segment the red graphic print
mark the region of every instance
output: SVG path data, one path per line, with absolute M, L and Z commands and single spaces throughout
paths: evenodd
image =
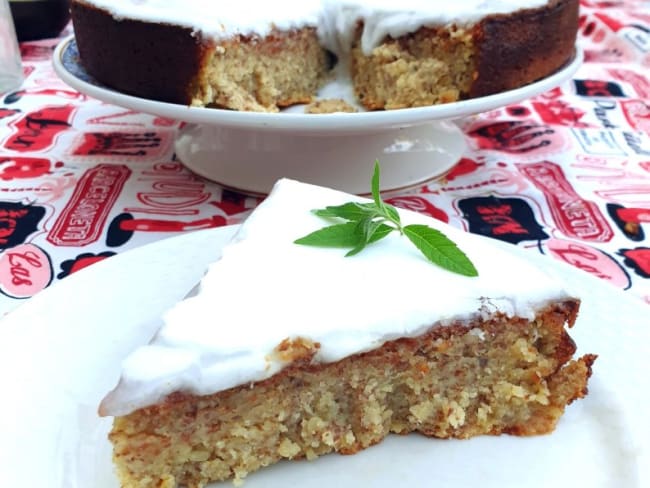
M 625 258 L 624 262 L 626 266 L 633 268 L 636 274 L 644 278 L 650 278 L 650 248 L 646 247 L 638 247 L 633 249 L 620 249 L 619 254 Z
M 635 57 L 633 47 L 625 40 L 615 36 L 608 36 L 601 45 L 598 50 L 592 49 L 585 49 L 584 54 L 584 61 L 588 63 L 620 63 L 631 62 Z
M 73 150 L 73 155 L 109 155 L 132 156 L 142 156 L 147 155 L 150 149 L 160 147 L 161 139 L 155 132 L 135 133 L 109 132 L 105 133 L 85 133 L 81 144 Z
M 606 280 L 617 287 L 625 289 L 630 286 L 630 278 L 615 259 L 603 252 L 592 247 L 579 243 L 557 239 L 550 239 L 545 244 L 553 256 L 577 268 L 587 272 L 598 278 Z
M 512 207 L 508 205 L 500 205 L 498 206 L 478 206 L 476 209 L 477 213 L 482 217 L 483 221 L 491 225 L 491 231 L 494 236 L 500 236 L 506 234 L 529 234 L 528 230 L 513 217 L 512 216 Z
M 533 209 L 527 201 L 518 197 L 504 198 L 493 196 L 486 197 L 472 197 L 460 200 L 457 205 L 469 225 L 469 231 L 515 244 L 525 241 L 541 241 L 549 237 L 544 231 L 542 226 L 537 222 Z
M 12 109 L 0 108 L 0 120 L 4 118 L 6 118 L 16 114 L 20 112 L 19 110 Z
M 606 70 L 612 78 L 627 82 L 633 87 L 639 97 L 646 99 L 650 99 L 650 81 L 643 76 L 631 70 L 615 68 Z
M 599 20 L 612 31 L 615 32 L 619 31 L 620 29 L 624 27 L 624 24 L 618 20 L 611 17 L 601 12 L 595 12 L 594 15 Z
M 503 151 L 507 153 L 520 154 L 531 153 L 542 150 L 547 153 L 552 147 L 564 145 L 564 140 L 558 132 L 550 126 L 541 124 L 531 121 L 503 121 L 481 126 L 470 131 L 469 134 L 478 145 L 478 149 Z
M 650 209 L 636 208 L 623 208 L 619 209 L 617 213 L 620 218 L 626 221 L 632 222 L 639 223 L 645 222 L 646 223 L 650 222 Z
M 638 208 L 627 208 L 619 204 L 609 203 L 605 206 L 611 218 L 622 233 L 631 240 L 636 241 L 640 241 L 644 240 L 645 236 L 644 232 L 640 224 L 650 222 L 650 209 Z
M 108 228 L 106 243 L 109 247 L 115 247 L 120 246 L 128 242 L 135 232 L 179 232 L 212 228 L 226 225 L 227 221 L 225 217 L 218 215 L 186 222 L 178 220 L 169 220 L 140 218 L 136 219 L 131 214 L 123 213 L 114 218 Z
M 458 177 L 465 175 L 470 174 L 474 172 L 481 167 L 485 165 L 485 163 L 478 163 L 477 161 L 467 158 L 461 158 L 459 162 L 444 176 L 447 181 L 452 181 Z
M 103 164 L 99 165 L 85 173 L 79 181 L 67 206 L 57 219 L 47 239 L 53 244 L 61 246 L 83 246 L 98 240 L 108 215 L 122 188 L 131 171 L 127 166 Z
M 401 196 L 387 199 L 387 202 L 394 206 L 418 212 L 432 217 L 443 222 L 448 223 L 449 219 L 448 215 L 442 210 L 434 205 L 427 199 L 417 196 Z
M 80 254 L 76 258 L 62 262 L 60 266 L 62 271 L 56 276 L 59 280 L 81 270 L 95 263 L 103 260 L 115 255 L 116 253 L 108 251 L 97 254 L 87 253 Z
M 18 221 L 19 221 L 28 215 L 28 210 L 24 209 L 12 211 L 8 211 L 3 209 L 0 212 L 0 245 L 6 246 L 9 242 L 8 238 L 13 235 L 18 225 Z
M 5 158 L 0 157 L 0 179 L 7 181 L 17 179 L 35 178 L 47 174 L 51 174 L 51 164 L 50 159 L 25 157 Z M 56 162 L 55 167 L 63 167 L 63 162 Z
M 125 220 L 120 223 L 120 230 L 131 231 L 162 232 L 180 232 L 190 230 L 195 230 L 211 228 L 221 226 L 226 224 L 226 218 L 217 215 L 202 219 L 199 219 L 187 222 L 171 220 L 151 219 L 141 219 Z
M 0 202 L 0 249 L 7 249 L 18 245 L 24 243 L 29 236 L 38 230 L 38 225 L 45 214 L 45 208 L 37 205 L 28 205 L 18 202 Z
M 244 213 L 250 209 L 246 207 L 247 196 L 230 190 L 224 189 L 221 197 L 221 201 L 211 201 L 210 204 L 220 209 L 228 216 Z
M 546 102 L 532 102 L 533 107 L 544 123 L 555 124 L 573 127 L 588 127 L 590 125 L 580 120 L 587 113 L 576 107 L 574 107 L 565 101 L 561 100 L 553 100 Z
M 561 167 L 554 163 L 546 161 L 545 162 L 526 164 L 516 164 L 520 171 L 532 181 L 534 185 L 544 193 L 554 220 L 559 228 L 568 236 L 592 242 L 606 242 L 612 239 L 613 233 L 606 220 L 596 205 L 592 202 L 581 198 L 576 192 L 566 178 Z
M 20 46 L 21 56 L 24 61 L 49 61 L 52 54 L 53 46 L 36 45 L 29 43 L 21 43 Z
M 227 215 L 230 216 L 245 212 L 248 210 L 243 204 L 231 202 L 232 201 L 211 201 L 210 204 L 218 208 L 222 211 Z
M 82 101 L 87 99 L 87 96 L 76 91 L 61 89 L 26 89 L 10 93 L 5 99 L 4 102 L 8 104 L 17 102 L 18 101 L 25 96 L 30 96 L 34 95 L 39 96 L 49 96 L 66 99 Z
M 650 107 L 643 100 L 625 100 L 621 102 L 621 106 L 627 120 L 632 128 L 650 134 Z
M 34 112 L 29 113 L 17 121 L 9 124 L 15 129 L 15 133 L 6 140 L 5 147 L 8 149 L 21 152 L 34 151 L 40 151 L 50 148 L 58 135 L 67 130 L 70 126 L 72 116 L 76 109 L 75 105 L 64 105 L 62 106 L 50 106 Z
M 5 251 L 0 256 L 0 292 L 15 298 L 28 298 L 47 287 L 51 281 L 53 274 L 49 257 L 44 251 L 34 244 L 22 244 Z

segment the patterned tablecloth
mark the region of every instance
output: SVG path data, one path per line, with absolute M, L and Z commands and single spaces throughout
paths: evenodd
M 389 199 L 394 204 L 427 213 L 453 225 L 565 261 L 650 303 L 650 32 L 650 3 L 639 0 L 597 2 L 582 0 L 579 41 L 585 52 L 585 62 L 569 83 L 529 100 L 461 121 L 469 147 L 458 164 L 444 178 Z M 52 69 L 51 56 L 58 39 L 21 44 L 26 81 L 18 91 L 0 94 L 0 316 L 46 287 L 98 261 L 174 234 L 240 222 L 260 200 L 224 189 L 189 172 L 174 156 L 173 143 L 179 122 L 102 103 L 77 92 L 60 81 Z

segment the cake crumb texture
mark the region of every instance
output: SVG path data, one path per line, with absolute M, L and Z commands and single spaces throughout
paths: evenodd
M 357 32 L 356 39 L 351 52 L 351 70 L 356 96 L 367 109 L 393 109 L 413 107 L 453 102 L 467 97 L 475 77 L 475 52 L 472 29 L 464 29 L 453 26 L 447 28 L 421 28 L 417 32 L 395 39 L 387 39 L 367 57 L 361 47 L 361 27 Z
M 320 45 L 314 28 L 306 28 L 285 33 L 277 31 L 263 38 L 245 38 L 241 36 L 218 44 L 215 48 L 200 81 L 200 88 L 192 101 L 193 106 L 210 106 L 243 111 L 277 112 L 280 108 L 301 103 L 308 103 L 326 78 L 329 67 L 328 55 Z
M 311 114 L 345 113 L 352 113 L 357 112 L 357 109 L 342 99 L 324 99 L 320 100 L 316 100 L 305 107 L 305 112 Z
M 267 380 L 205 396 L 175 392 L 163 402 L 115 419 L 110 438 L 114 446 L 114 461 L 123 488 L 201 488 L 211 481 L 233 479 L 237 484 L 251 472 L 284 459 L 312 459 L 328 453 L 352 454 L 381 441 L 389 433 L 405 434 L 415 432 L 438 438 L 467 438 L 479 435 L 513 434 L 523 436 L 551 433 L 567 405 L 586 394 L 594 354 L 571 360 L 576 348 L 563 326 L 574 322 L 579 302 L 569 301 L 550 306 L 533 321 L 499 315 L 485 320 L 433 327 L 421 337 L 393 340 L 372 351 L 351 356 L 335 363 L 314 364 L 311 354 L 299 354 L 291 365 Z M 301 350 L 317 351 L 317 346 Z

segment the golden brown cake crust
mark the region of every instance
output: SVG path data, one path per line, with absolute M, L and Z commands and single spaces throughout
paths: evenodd
M 464 438 L 487 434 L 537 435 L 552 431 L 567 405 L 586 394 L 594 354 L 572 360 L 576 348 L 564 326 L 573 324 L 580 303 L 566 300 L 547 307 L 532 321 L 500 315 L 433 327 L 420 337 L 391 340 L 375 350 L 351 356 L 334 363 L 313 364 L 311 360 L 320 345 L 306 341 L 283 341 L 276 352 L 295 361 L 270 379 L 204 396 L 175 392 L 160 403 L 115 419 L 110 437 L 114 447 L 114 459 L 123 488 L 174 488 L 179 485 L 201 488 L 210 480 L 240 479 L 255 470 L 283 459 L 312 458 L 332 452 L 352 454 L 381 441 L 389 433 L 406 434 L 413 431 L 439 438 Z
M 508 15 L 494 15 L 488 17 L 478 24 L 476 31 L 476 76 L 469 93 L 469 97 L 478 97 L 522 86 L 544 77 L 560 68 L 574 55 L 578 21 L 579 0 L 553 0 L 547 7 L 525 10 Z
M 171 25 L 150 23 L 127 19 L 116 22 L 108 12 L 81 1 L 72 1 L 71 12 L 80 56 L 86 70 L 99 81 L 115 89 L 135 96 L 173 103 L 190 105 L 193 93 L 197 90 L 200 77 L 210 51 L 211 42 L 193 34 L 191 29 Z

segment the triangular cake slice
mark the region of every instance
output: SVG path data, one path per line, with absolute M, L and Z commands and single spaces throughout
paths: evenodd
M 164 325 L 150 344 L 135 351 L 125 362 L 121 381 L 102 403 L 101 414 L 116 416 L 110 437 L 122 487 L 201 487 L 209 481 L 242 478 L 253 471 L 283 459 L 312 458 L 331 452 L 353 453 L 381 441 L 388 434 L 416 431 L 439 438 L 465 438 L 486 434 L 536 435 L 552 431 L 567 404 L 585 395 L 594 355 L 572 360 L 576 346 L 565 330 L 575 322 L 580 302 L 558 279 L 494 241 L 467 233 L 410 211 L 400 211 L 402 222 L 426 224 L 442 231 L 469 257 L 478 271 L 478 278 L 452 273 L 426 260 L 408 240 L 396 232 L 349 258 L 342 249 L 299 246 L 293 241 L 328 224 L 310 211 L 358 199 L 345 193 L 284 179 L 249 217 L 203 279 L 198 294 L 179 303 L 165 315 Z

